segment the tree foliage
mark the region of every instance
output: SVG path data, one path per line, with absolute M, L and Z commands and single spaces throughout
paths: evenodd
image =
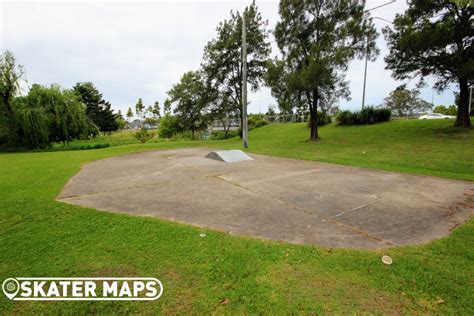
M 238 12 L 231 11 L 230 19 L 222 21 L 217 28 L 217 37 L 209 42 L 206 46 L 204 52 L 204 60 L 202 66 L 208 90 L 214 92 L 214 97 L 213 112 L 221 116 L 224 112 L 227 116 L 236 114 L 241 117 L 242 101 L 242 39 L 242 15 Z M 247 37 L 247 78 L 251 91 L 258 90 L 263 80 L 266 69 L 266 64 L 271 51 L 268 36 L 269 33 L 267 29 L 268 22 L 263 20 L 256 5 L 253 4 L 245 8 L 243 14 L 245 14 Z
M 165 99 L 164 104 L 163 102 L 164 110 L 164 115 L 169 114 L 171 114 L 171 101 L 169 99 Z
M 151 111 L 154 117 L 157 118 L 161 118 L 161 112 L 160 105 L 158 101 L 155 101 Z
M 280 114 L 293 114 L 294 111 L 300 115 L 306 114 L 308 110 L 308 104 L 304 94 L 300 91 L 289 89 L 288 82 L 291 70 L 289 68 L 287 63 L 283 60 L 276 58 L 272 61 L 268 61 L 267 66 L 267 72 L 265 78 L 266 85 L 270 87 L 272 96 L 277 100 Z
M 16 98 L 13 103 L 13 109 L 20 141 L 18 145 L 29 148 L 44 148 L 49 146 L 53 142 L 62 142 L 66 144 L 74 139 L 80 139 L 87 138 L 91 135 L 96 133 L 96 127 L 86 114 L 86 107 L 79 99 L 74 91 L 61 89 L 58 85 L 53 85 L 46 87 L 40 85 L 34 84 L 31 88 L 27 96 Z
M 172 115 L 168 113 L 167 113 L 161 118 L 158 130 L 159 137 L 166 138 L 170 138 L 183 131 L 177 117 Z
M 129 124 L 134 115 L 132 110 L 130 106 L 127 111 L 126 116 L 129 122 Z
M 121 130 L 125 128 L 126 124 L 125 118 L 123 116 L 120 110 L 119 110 L 115 116 L 115 120 L 118 128 L 119 129 Z
M 474 75 L 474 50 L 473 46 L 474 32 L 474 25 L 472 21 L 474 12 L 474 6 L 471 0 L 414 0 L 408 2 L 408 8 L 405 13 L 397 15 L 392 28 L 386 27 L 384 31 L 390 52 L 386 58 L 387 68 L 393 71 L 393 77 L 397 79 L 407 79 L 419 76 L 421 85 L 426 76 L 434 76 L 437 80 L 435 87 L 442 90 L 452 83 L 457 83 L 459 87 L 460 101 L 454 126 L 467 127 L 471 125 L 468 111 L 469 105 L 469 86 L 473 83 Z
M 136 105 L 135 106 L 135 112 L 137 116 L 143 119 L 144 118 L 145 108 L 145 107 L 141 98 L 139 98 Z
M 175 104 L 174 113 L 177 117 L 181 125 L 183 130 L 189 130 L 193 133 L 206 127 L 207 121 L 206 112 L 206 108 L 209 101 L 209 96 L 201 73 L 197 71 L 189 71 L 182 76 L 179 83 L 175 84 L 167 93 L 169 97 L 169 101 L 173 104 Z
M 17 132 L 14 120 L 14 115 L 12 105 L 14 97 L 18 94 L 21 82 L 24 80 L 25 76 L 24 68 L 20 65 L 17 64 L 14 55 L 9 51 L 5 51 L 0 57 L 0 146 L 14 146 L 17 141 Z
M 447 107 L 443 105 L 437 105 L 433 110 L 434 113 L 439 113 L 445 115 L 450 115 L 455 116 L 457 113 L 457 106 L 455 105 L 451 105 Z
M 419 99 L 420 90 L 409 90 L 403 87 L 399 87 L 390 93 L 390 95 L 384 99 L 384 103 L 385 107 L 391 109 L 393 113 L 400 117 L 419 112 L 424 111 L 430 110 L 432 108 L 432 104 L 420 98 Z
M 279 6 L 280 20 L 277 24 L 275 32 L 276 39 L 288 71 L 285 80 L 290 93 L 305 98 L 310 111 L 311 123 L 310 141 L 319 139 L 317 127 L 317 110 L 324 95 L 337 92 L 343 97 L 348 96 L 347 83 L 345 77 L 349 62 L 354 58 L 363 57 L 366 50 L 372 60 L 378 52 L 375 43 L 377 33 L 369 16 L 365 9 L 365 1 L 343 0 L 339 1 L 325 0 L 305 0 L 301 1 L 281 0 Z
M 102 132 L 109 132 L 117 130 L 119 128 L 116 115 L 111 108 L 111 103 L 103 99 L 103 96 L 95 86 L 90 82 L 75 83 L 77 84 L 73 88 L 74 93 L 78 96 L 79 100 L 86 105 L 86 114 L 99 129 Z

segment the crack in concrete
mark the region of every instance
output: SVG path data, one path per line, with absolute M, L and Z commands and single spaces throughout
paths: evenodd
M 272 177 L 273 178 L 258 179 L 256 180 L 243 182 L 241 183 L 242 185 L 251 184 L 276 180 L 283 179 L 291 177 L 303 175 L 321 171 L 323 169 L 316 169 L 312 170 L 308 170 L 300 172 L 295 172 L 291 174 L 284 175 Z
M 311 211 L 307 209 L 293 204 L 280 199 L 270 194 L 264 194 L 253 191 L 245 187 L 238 183 L 222 178 L 222 175 L 217 175 L 213 177 L 225 182 L 233 185 L 237 187 L 253 194 L 254 195 L 273 200 L 279 202 L 296 210 L 302 212 L 311 216 L 316 217 Z M 378 236 L 369 233 L 351 225 L 338 221 L 333 218 L 319 215 L 320 218 L 341 226 L 345 227 L 359 235 L 369 239 L 379 241 L 391 246 L 394 244 Z M 371 201 L 372 204 L 377 201 Z M 366 205 L 362 205 L 362 207 Z

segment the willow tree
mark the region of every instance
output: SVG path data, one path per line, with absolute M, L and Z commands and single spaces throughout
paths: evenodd
M 310 140 L 319 140 L 317 116 L 318 107 L 324 93 L 339 93 L 344 96 L 349 96 L 345 75 L 350 61 L 357 57 L 363 58 L 367 50 L 370 59 L 374 59 L 378 52 L 375 42 L 377 34 L 369 14 L 365 10 L 365 1 L 343 0 L 304 0 L 300 1 L 286 0 L 281 0 L 279 7 L 280 20 L 277 24 L 275 34 L 278 45 L 289 70 L 287 77 L 287 85 L 291 92 L 298 92 L 304 95 L 309 105 L 311 133 Z
M 404 14 L 397 15 L 393 24 L 393 28 L 388 27 L 384 29 L 390 52 L 386 58 L 387 68 L 393 71 L 393 76 L 397 79 L 407 79 L 417 77 L 423 82 L 424 77 L 431 75 L 436 78 L 435 88 L 441 91 L 453 83 L 457 83 L 459 90 L 459 102 L 456 121 L 454 125 L 458 127 L 467 127 L 471 126 L 469 114 L 469 86 L 473 84 L 474 76 L 474 24 L 473 20 L 474 6 L 472 0 L 414 0 L 409 2 L 408 8 Z

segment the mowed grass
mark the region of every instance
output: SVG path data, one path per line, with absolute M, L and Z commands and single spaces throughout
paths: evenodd
M 379 251 L 332 249 L 244 238 L 152 218 L 114 214 L 56 202 L 55 198 L 69 178 L 78 172 L 82 164 L 102 158 L 139 151 L 201 145 L 237 149 L 241 141 L 234 139 L 225 141 L 134 144 L 95 150 L 36 153 L 0 154 L 0 282 L 9 277 L 149 276 L 159 278 L 164 286 L 164 294 L 159 300 L 150 302 L 13 302 L 0 295 L 0 313 L 63 313 L 68 314 L 103 313 L 266 313 L 373 313 L 377 314 L 420 313 L 473 315 L 474 309 L 474 220 L 470 221 L 454 231 L 450 236 L 426 245 L 394 248 Z M 273 125 L 250 132 L 250 152 L 307 159 L 470 180 L 474 180 L 474 131 L 459 133 L 448 128 L 450 121 L 395 121 L 374 126 L 354 127 L 328 126 L 321 128 L 322 141 L 315 143 L 306 142 L 308 131 L 303 124 Z M 389 254 L 395 260 L 392 266 L 384 266 L 380 260 L 382 254 Z
M 453 120 L 398 120 L 367 126 L 338 126 L 334 125 L 324 126 L 319 130 L 321 138 L 319 142 L 308 142 L 309 130 L 304 123 L 292 124 L 273 124 L 251 131 L 249 139 L 249 151 L 257 153 L 293 158 L 311 160 L 403 172 L 465 180 L 474 180 L 474 130 L 469 131 L 452 128 Z M 241 140 L 233 139 L 223 144 L 215 144 L 229 148 L 241 146 Z

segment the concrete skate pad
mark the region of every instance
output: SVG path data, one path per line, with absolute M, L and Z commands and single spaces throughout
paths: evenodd
M 206 158 L 211 149 L 193 148 L 129 154 L 97 161 L 86 165 L 67 184 L 57 199 L 63 202 L 108 211 L 155 217 L 228 232 L 234 234 L 295 243 L 316 244 L 329 247 L 374 248 L 423 243 L 445 236 L 474 214 L 474 183 L 437 178 L 403 174 L 329 164 L 251 154 L 254 160 L 235 162 L 230 164 Z

